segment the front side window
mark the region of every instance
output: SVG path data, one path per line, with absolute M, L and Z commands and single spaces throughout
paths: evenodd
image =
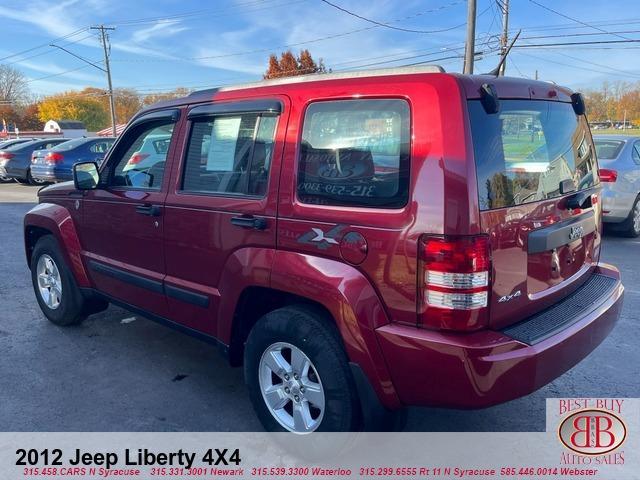
M 297 187 L 298 198 L 304 203 L 324 205 L 397 208 L 405 205 L 408 198 L 410 147 L 410 115 L 408 103 L 403 100 L 387 99 L 383 100 L 352 100 L 319 102 L 309 105 L 305 116 L 300 151 Z
M 174 127 L 174 122 L 160 125 L 154 123 L 147 126 L 143 126 L 139 131 L 130 133 L 135 137 L 115 167 L 111 183 L 115 186 L 124 186 L 155 190 L 159 190 L 162 185 L 167 157 Z
M 193 120 L 192 128 L 186 158 L 182 190 L 186 192 L 262 196 L 266 193 L 270 167 L 273 155 L 274 139 L 277 117 L 271 114 L 247 113 L 248 114 L 224 115 Z
M 589 188 L 598 182 L 596 157 L 585 117 L 576 115 L 570 103 L 552 101 L 526 100 L 500 100 L 500 112 L 493 114 L 486 113 L 479 100 L 470 100 L 468 104 L 474 149 L 480 205 L 481 210 L 486 210 L 511 206 L 553 198 L 561 196 L 560 185 L 568 179 L 579 190 Z

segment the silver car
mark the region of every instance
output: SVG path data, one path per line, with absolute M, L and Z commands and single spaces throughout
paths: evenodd
M 640 236 L 640 137 L 624 135 L 593 135 L 599 164 L 601 184 L 603 188 L 602 195 L 603 221 L 609 223 L 610 227 L 632 237 Z

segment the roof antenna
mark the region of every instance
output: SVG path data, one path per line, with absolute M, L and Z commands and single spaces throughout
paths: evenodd
M 521 33 L 521 29 L 514 37 L 507 49 L 502 56 L 500 61 L 496 68 L 486 74 L 487 75 L 492 75 L 498 77 L 503 64 L 506 62 L 507 57 L 518 38 Z

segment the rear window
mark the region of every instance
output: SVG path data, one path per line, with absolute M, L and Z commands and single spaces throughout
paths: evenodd
M 554 101 L 501 100 L 499 114 L 487 114 L 478 100 L 468 101 L 481 210 L 506 207 L 553 198 L 560 196 L 560 183 L 569 179 L 575 186 L 576 190 L 586 189 L 598 182 L 596 159 L 587 123 L 584 116 L 576 116 L 571 104 Z
M 594 140 L 597 156 L 597 158 L 605 160 L 615 159 L 619 154 L 624 144 L 624 141 L 606 140 L 600 140 L 596 139 Z
M 320 102 L 309 105 L 305 117 L 302 138 L 297 187 L 298 197 L 303 203 L 326 205 L 397 208 L 405 205 L 408 198 L 409 153 L 410 145 L 409 106 L 405 100 L 353 100 Z
M 61 151 L 68 151 L 73 149 L 88 142 L 87 138 L 77 138 L 77 139 L 66 141 L 59 144 L 55 146 L 52 150 L 60 152 Z

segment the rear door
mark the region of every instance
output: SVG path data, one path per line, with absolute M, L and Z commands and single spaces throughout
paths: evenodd
M 216 336 L 218 309 L 221 297 L 239 284 L 242 269 L 250 264 L 252 276 L 268 279 L 276 243 L 276 224 L 278 179 L 289 110 L 289 100 L 285 97 L 271 97 L 194 106 L 189 112 L 182 160 L 174 170 L 172 187 L 166 201 L 165 218 L 166 277 L 165 282 L 170 318 L 191 328 Z M 232 282 L 223 283 L 224 277 Z
M 535 100 L 501 100 L 499 113 L 487 114 L 478 100 L 470 100 L 468 104 L 476 165 L 482 228 L 490 237 L 493 258 L 491 312 L 491 326 L 499 328 L 514 323 L 547 307 L 578 287 L 587 279 L 599 257 L 600 241 L 600 210 L 597 198 L 599 180 L 594 147 L 585 117 L 576 115 L 570 103 Z

